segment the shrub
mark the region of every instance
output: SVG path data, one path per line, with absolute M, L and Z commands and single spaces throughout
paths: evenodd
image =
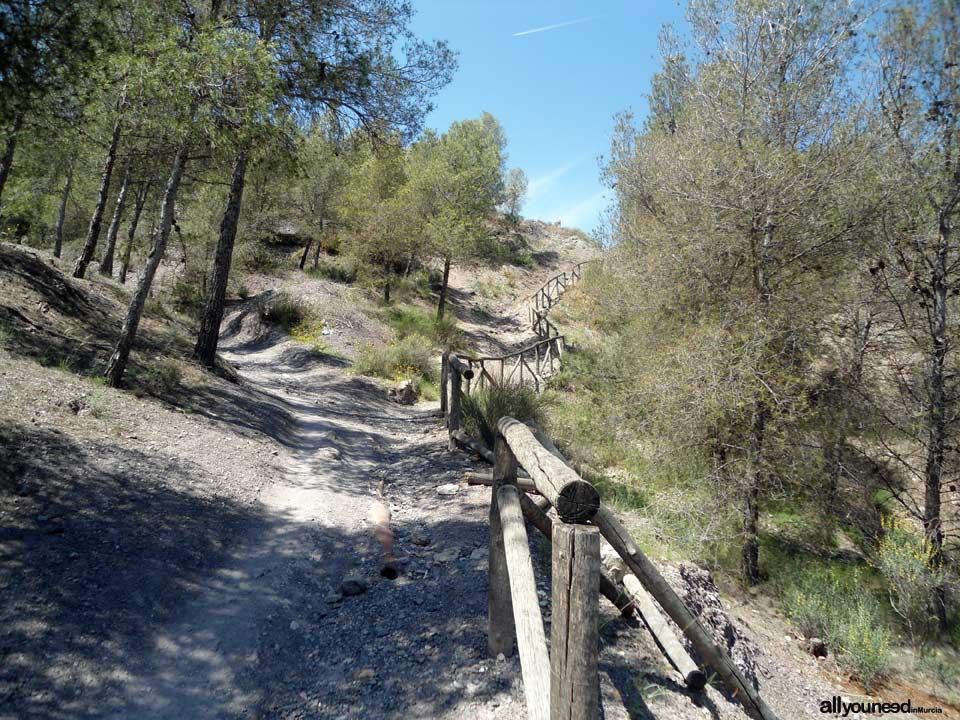
M 421 377 L 431 380 L 435 378 L 435 356 L 429 339 L 419 335 L 410 335 L 394 343 L 382 345 L 367 344 L 359 348 L 354 364 L 354 371 L 360 374 L 391 379 L 401 379 Z
M 181 371 L 178 365 L 171 361 L 157 359 L 153 364 L 132 373 L 135 379 L 141 383 L 144 391 L 149 394 L 160 397 L 170 394 L 177 388 L 181 380 Z
M 919 646 L 932 639 L 937 632 L 938 618 L 934 604 L 937 588 L 944 584 L 945 578 L 942 562 L 937 560 L 929 539 L 902 519 L 891 516 L 882 520 L 883 535 L 878 542 L 873 564 L 885 579 L 892 607 L 904 622 L 912 642 Z
M 781 571 L 780 594 L 785 613 L 804 636 L 824 638 L 841 665 L 851 672 L 868 691 L 873 689 L 888 667 L 891 635 L 885 623 L 880 603 L 868 588 L 869 582 L 860 571 L 846 572 L 842 569 L 816 566 L 795 561 L 787 561 Z
M 307 320 L 295 325 L 290 331 L 291 336 L 298 341 L 311 346 L 318 352 L 324 354 L 329 354 L 329 346 L 323 338 L 323 333 L 325 326 L 322 321 L 311 321 Z
M 322 261 L 307 270 L 307 274 L 316 278 L 324 278 L 336 282 L 350 284 L 356 282 L 358 273 L 356 264 L 345 259 L 339 259 L 336 261 Z
M 280 292 L 276 297 L 269 302 L 262 312 L 263 319 L 276 324 L 289 332 L 306 321 L 310 314 L 309 309 L 303 301 Z
M 409 305 L 390 307 L 384 313 L 384 319 L 393 329 L 400 340 L 410 336 L 419 336 L 430 339 L 440 345 L 451 348 L 460 342 L 462 335 L 454 318 L 447 316 L 439 320 L 433 312 Z
M 543 430 L 545 418 L 545 405 L 542 396 L 536 393 L 532 388 L 515 386 L 498 386 L 488 385 L 471 394 L 463 396 L 461 409 L 463 421 L 463 429 L 469 434 L 484 441 L 492 449 L 495 440 L 497 423 L 501 417 L 510 416 L 521 422 L 532 422 Z

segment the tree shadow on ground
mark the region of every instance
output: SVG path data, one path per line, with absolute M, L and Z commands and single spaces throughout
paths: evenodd
M 20 424 L 0 425 L 3 452 L 0 475 L 0 583 L 5 589 L 0 606 L 0 716 L 37 719 L 205 716 L 199 709 L 217 707 L 226 718 L 257 707 L 270 718 L 296 706 L 308 717 L 400 718 L 435 717 L 459 705 L 511 691 L 517 667 L 485 661 L 486 562 L 471 559 L 470 549 L 487 541 L 485 523 L 456 519 L 426 525 L 395 523 L 397 551 L 411 559 L 399 581 L 380 578 L 381 550 L 369 531 L 347 532 L 321 518 L 304 521 L 210 494 L 214 481 L 196 466 L 103 443 L 81 444 L 61 433 Z M 347 572 L 361 575 L 370 586 L 363 595 L 338 599 L 335 592 Z M 438 562 L 434 548 L 448 550 L 458 548 L 450 559 Z M 424 549 L 412 541 L 427 534 L 432 545 Z

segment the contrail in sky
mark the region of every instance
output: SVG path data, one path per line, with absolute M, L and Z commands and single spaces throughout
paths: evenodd
M 578 19 L 527 30 L 515 33 L 513 33 L 512 37 L 519 37 L 552 30 L 583 23 L 594 19 L 599 16 L 591 16 Z

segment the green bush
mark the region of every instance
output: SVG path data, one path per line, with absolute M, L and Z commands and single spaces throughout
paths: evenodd
M 891 636 L 877 596 L 870 588 L 870 580 L 858 569 L 851 572 L 845 568 L 816 565 L 795 560 L 786 560 L 778 573 L 779 590 L 784 611 L 801 633 L 807 637 L 819 637 L 825 640 L 841 665 L 851 672 L 868 691 L 873 689 L 888 670 Z
M 388 308 L 384 311 L 384 320 L 395 332 L 398 338 L 403 339 L 412 336 L 419 336 L 430 339 L 441 346 L 449 348 L 453 347 L 461 341 L 462 335 L 454 318 L 446 316 L 438 321 L 435 312 L 426 310 L 410 305 L 401 305 Z
M 354 371 L 360 374 L 391 379 L 423 378 L 434 381 L 436 374 L 435 364 L 436 358 L 429 339 L 419 335 L 410 335 L 394 343 L 383 345 L 366 344 L 359 348 L 354 364 Z
M 354 283 L 357 279 L 358 271 L 355 263 L 343 258 L 339 258 L 334 261 L 324 260 L 307 270 L 307 274 L 313 277 L 326 279 L 341 283 L 350 284 Z
M 935 606 L 936 589 L 944 584 L 946 579 L 942 564 L 936 560 L 934 551 L 928 539 L 902 519 L 891 516 L 882 520 L 883 535 L 878 542 L 873 564 L 885 579 L 890 598 L 890 604 L 904 622 L 912 642 L 919 647 L 934 638 L 938 630 L 938 618 Z
M 501 417 L 508 416 L 522 422 L 532 422 L 544 430 L 546 416 L 544 398 L 529 387 L 487 385 L 469 395 L 463 395 L 461 410 L 464 431 L 470 435 L 483 441 L 492 448 L 495 440 L 497 423 Z
M 178 386 L 182 377 L 180 367 L 171 361 L 159 359 L 152 364 L 142 369 L 136 369 L 131 373 L 135 381 L 141 385 L 142 390 L 151 395 L 163 397 L 173 392 Z
M 280 293 L 271 300 L 262 311 L 262 317 L 267 321 L 277 324 L 288 332 L 307 321 L 311 313 L 307 305 L 301 300 L 284 293 Z

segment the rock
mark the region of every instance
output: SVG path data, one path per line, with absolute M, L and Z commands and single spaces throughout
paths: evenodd
M 324 447 L 315 451 L 314 455 L 317 459 L 339 461 L 341 458 L 341 454 L 338 448 L 332 447 Z
M 814 637 L 807 640 L 806 646 L 808 651 L 815 657 L 820 658 L 825 658 L 828 654 L 828 650 L 826 644 L 822 639 Z
M 414 384 L 413 380 L 407 380 L 397 387 L 388 389 L 388 398 L 392 401 L 402 405 L 412 405 L 416 403 L 419 398 L 419 390 L 418 386 Z
M 432 538 L 428 535 L 424 533 L 415 533 L 410 536 L 410 541 L 413 545 L 421 547 L 429 546 L 432 542 Z
M 295 620 L 290 622 L 289 629 L 292 631 L 296 631 L 300 629 L 300 624 Z
M 375 671 L 370 668 L 365 668 L 355 671 L 353 674 L 353 679 L 356 681 L 365 681 L 373 679 L 375 676 Z
M 455 483 L 448 483 L 443 485 L 438 486 L 436 490 L 437 494 L 443 496 L 451 496 L 456 494 L 459 492 L 460 488 L 459 484 Z
M 470 557 L 473 560 L 480 560 L 485 558 L 488 553 L 488 549 L 480 547 L 475 549 L 471 554 Z
M 367 591 L 368 586 L 365 580 L 358 576 L 352 575 L 344 578 L 340 586 L 340 591 L 343 595 L 348 597 L 362 594 Z
M 460 551 L 459 547 L 455 546 L 435 554 L 435 559 L 439 562 L 449 562 L 455 560 L 459 557 Z
M 341 602 L 343 598 L 343 596 L 340 592 L 332 591 L 325 596 L 325 601 L 330 604 L 335 604 Z

